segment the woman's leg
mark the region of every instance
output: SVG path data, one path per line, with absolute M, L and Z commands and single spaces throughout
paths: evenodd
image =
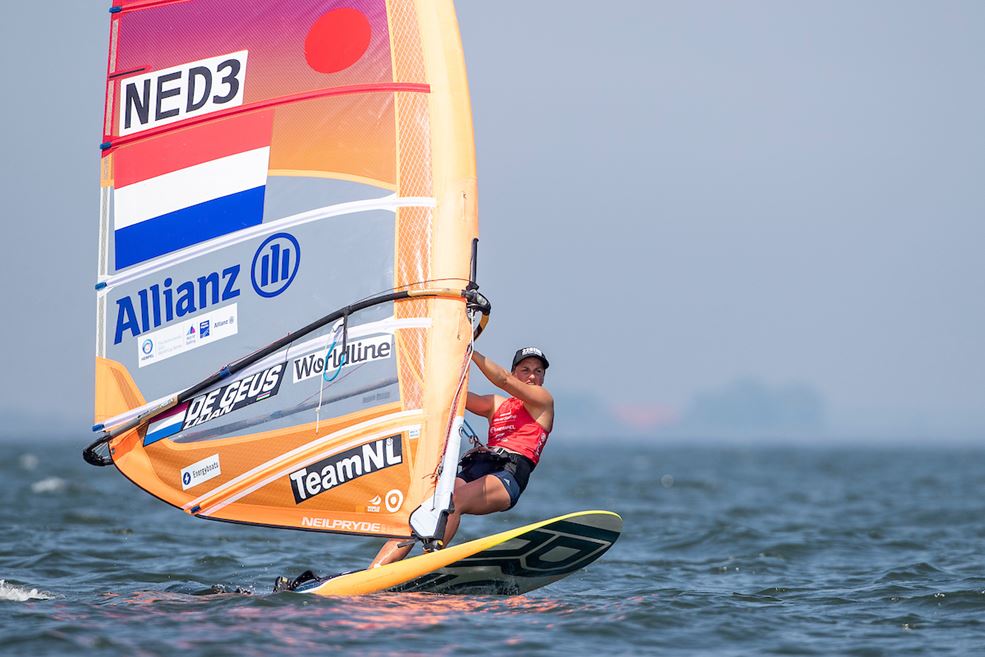
M 407 556 L 413 547 L 413 544 L 400 547 L 400 543 L 409 541 L 406 539 L 391 539 L 384 545 L 370 564 L 370 568 L 380 566 L 401 560 Z M 456 478 L 455 485 L 455 495 L 461 486 L 466 485 L 466 481 L 460 478 Z M 448 523 L 452 523 L 451 514 L 449 514 Z
M 495 476 L 487 475 L 468 483 L 457 477 L 453 496 L 454 511 L 448 516 L 444 538 L 444 546 L 448 545 L 458 530 L 461 514 L 482 515 L 505 510 L 512 504 L 504 483 Z M 408 539 L 391 539 L 383 547 L 370 564 L 371 568 L 391 563 L 405 558 L 412 548 L 412 544 L 402 547 L 398 545 Z
M 410 539 L 391 539 L 385 543 L 371 563 L 369 567 L 373 568 L 404 559 L 412 548 L 412 544 L 400 548 L 400 543 L 408 541 Z
M 492 475 L 486 475 L 468 483 L 461 479 L 456 479 L 456 485 L 453 498 L 454 504 L 454 512 L 449 514 L 444 537 L 444 545 L 448 546 L 457 531 L 462 514 L 481 515 L 507 510 L 512 502 L 503 482 L 498 478 Z

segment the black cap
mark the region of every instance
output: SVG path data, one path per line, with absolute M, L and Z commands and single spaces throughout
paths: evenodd
M 532 347 L 525 347 L 517 350 L 513 359 L 511 370 L 516 368 L 517 364 L 524 359 L 531 357 L 537 358 L 542 361 L 545 371 L 549 366 L 549 362 L 540 348 Z

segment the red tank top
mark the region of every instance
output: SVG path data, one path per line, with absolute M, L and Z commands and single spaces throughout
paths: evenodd
M 512 397 L 502 403 L 491 418 L 488 435 L 488 448 L 501 447 L 529 458 L 535 465 L 539 462 L 540 455 L 548 438 L 548 432 L 543 429 L 529 413 L 520 399 Z

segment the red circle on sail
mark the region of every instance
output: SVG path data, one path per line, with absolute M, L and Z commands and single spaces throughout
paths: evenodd
M 341 71 L 351 66 L 359 60 L 369 47 L 371 33 L 371 27 L 368 19 L 362 12 L 353 8 L 338 8 L 325 13 L 314 23 L 305 40 L 304 49 L 306 61 L 314 70 L 324 73 L 333 73 Z

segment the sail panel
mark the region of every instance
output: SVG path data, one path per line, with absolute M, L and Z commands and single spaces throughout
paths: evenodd
M 390 190 L 396 187 L 396 155 L 393 93 L 383 91 L 353 94 L 296 102 L 279 107 L 275 127 L 275 145 L 271 153 L 270 169 L 276 175 L 314 175 L 363 182 Z
M 123 10 L 113 17 L 119 23 L 118 51 L 111 74 L 151 68 L 161 70 L 246 50 L 249 54 L 250 78 L 243 92 L 243 102 L 248 103 L 330 87 L 393 82 L 386 3 L 382 0 L 293 0 L 289 2 L 226 0 L 192 0 L 139 8 L 138 3 L 117 0 L 114 4 Z M 356 10 L 370 31 L 368 42 L 354 38 L 344 21 L 333 24 L 332 18 Z M 324 67 L 315 60 L 319 55 L 330 58 L 334 51 L 342 57 L 336 61 L 349 66 Z M 409 44 L 410 48 L 420 49 L 419 44 Z
M 113 462 L 133 482 L 164 501 L 202 517 L 300 529 L 394 536 L 415 534 L 438 537 L 441 514 L 448 510 L 467 380 L 472 327 L 461 291 L 469 282 L 471 245 L 476 236 L 474 158 L 464 67 L 450 0 L 295 0 L 184 0 L 177 2 L 117 0 L 112 16 L 101 183 L 103 187 L 98 296 L 96 422 L 106 426 Z

